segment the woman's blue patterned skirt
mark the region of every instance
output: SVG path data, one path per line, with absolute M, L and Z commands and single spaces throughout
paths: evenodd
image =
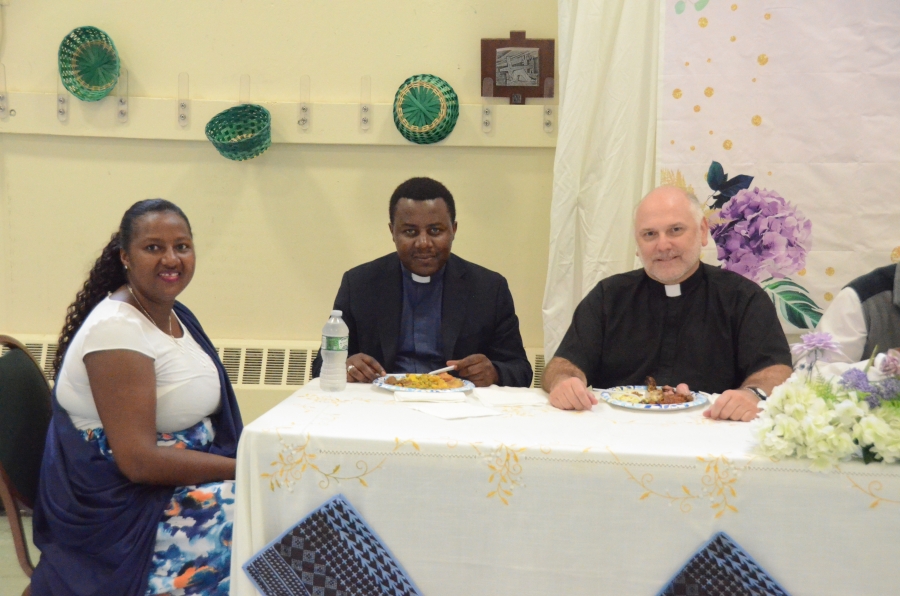
M 218 596 L 228 596 L 229 588 L 234 499 L 234 481 L 223 481 L 194 486 L 177 487 L 159 523 L 149 578 L 148 596 L 164 594 Z M 213 441 L 214 431 L 210 419 L 206 418 L 197 424 L 187 429 L 173 433 L 157 433 L 158 445 L 187 449 L 201 449 Z M 97 442 L 100 451 L 106 458 L 113 459 L 103 428 L 80 431 L 86 440 Z

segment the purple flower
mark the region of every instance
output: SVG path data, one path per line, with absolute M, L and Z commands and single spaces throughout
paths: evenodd
M 847 390 L 854 390 L 866 393 L 872 393 L 874 389 L 869 381 L 866 373 L 860 369 L 852 368 L 844 372 L 841 376 L 841 383 Z
M 834 341 L 833 336 L 829 333 L 824 332 L 818 333 L 812 332 L 803 335 L 800 342 L 792 345 L 791 350 L 794 353 L 799 355 L 814 352 L 820 352 L 824 353 L 829 352 L 841 353 L 840 346 Z
M 900 376 L 900 351 L 892 349 L 885 354 L 880 366 L 880 372 L 888 376 Z
M 892 377 L 876 382 L 870 382 L 865 371 L 853 368 L 846 371 L 841 377 L 841 383 L 847 390 L 855 390 L 867 394 L 865 398 L 869 405 L 873 409 L 882 405 L 884 401 L 900 400 L 900 378 Z
M 782 278 L 797 272 L 805 266 L 805 258 L 810 246 L 811 222 L 799 211 L 774 191 L 755 188 L 741 190 L 724 205 L 718 215 L 719 220 L 710 225 L 712 236 L 717 246 L 718 259 L 723 263 L 723 268 L 736 272 L 757 282 L 770 278 Z
M 890 377 L 875 384 L 873 394 L 879 401 L 887 401 L 900 399 L 900 379 L 894 377 Z

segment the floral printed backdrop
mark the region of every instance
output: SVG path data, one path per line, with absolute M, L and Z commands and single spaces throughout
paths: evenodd
M 760 283 L 772 297 L 789 333 L 813 327 L 838 291 L 850 280 L 879 266 L 900 261 L 900 3 L 895 0 L 821 1 L 663 0 L 664 7 L 657 156 L 659 182 L 683 186 L 706 204 L 713 240 L 702 255 L 705 262 L 718 263 Z

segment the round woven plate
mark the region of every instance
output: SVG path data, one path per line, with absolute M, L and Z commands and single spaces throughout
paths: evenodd
M 236 161 L 251 159 L 263 153 L 271 144 L 271 123 L 270 113 L 264 107 L 253 104 L 243 104 L 228 109 L 214 116 L 206 125 L 205 132 L 208 139 L 224 157 Z
M 89 26 L 75 28 L 61 42 L 58 53 L 58 65 L 61 78 L 66 89 L 76 97 L 84 101 L 98 101 L 110 93 L 115 86 L 118 79 L 120 68 L 119 56 L 111 38 L 102 30 Z
M 450 85 L 444 80 L 429 74 L 411 76 L 400 86 L 396 94 L 393 107 L 394 122 L 398 130 L 406 139 L 419 144 L 428 144 L 440 141 L 447 137 L 455 127 L 459 113 L 459 104 L 457 95 Z

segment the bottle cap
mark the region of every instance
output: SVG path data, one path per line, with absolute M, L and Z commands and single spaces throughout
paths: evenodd
M 340 310 L 332 310 L 330 316 L 333 317 L 341 317 L 342 315 L 342 311 Z

